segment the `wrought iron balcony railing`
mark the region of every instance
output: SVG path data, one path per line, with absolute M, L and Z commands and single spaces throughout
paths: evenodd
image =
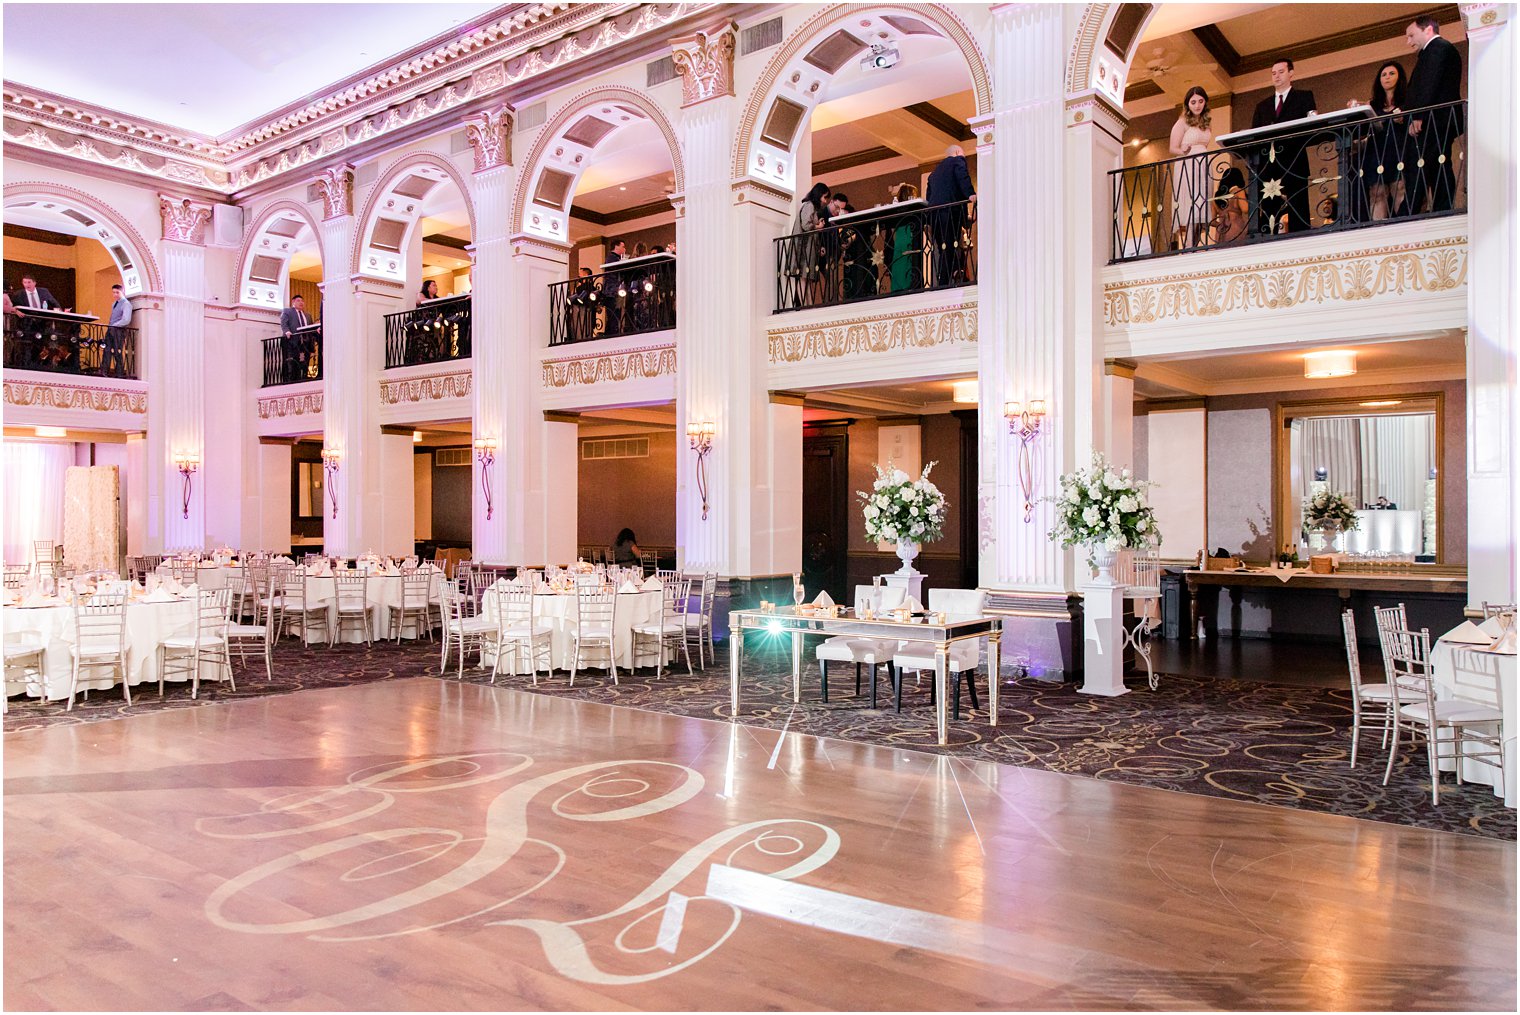
M 1344 120 L 1257 140 L 1245 139 L 1216 150 L 1110 172 L 1114 213 L 1110 263 L 1272 240 L 1312 232 L 1363 228 L 1385 223 L 1466 211 L 1465 103 L 1457 102 L 1362 119 Z
M 676 262 L 673 255 L 654 255 L 629 260 L 598 274 L 550 285 L 550 346 L 640 334 L 674 328 L 676 323 Z
M 263 387 L 282 385 L 322 379 L 322 323 L 318 322 L 293 332 L 289 337 L 282 335 L 263 339 Z
M 4 319 L 4 366 L 11 368 L 103 377 L 134 379 L 139 377 L 137 358 L 138 330 L 132 327 L 112 328 L 100 323 L 47 318 L 36 312 L 23 312 L 23 316 L 6 315 Z
M 431 301 L 413 310 L 385 316 L 386 369 L 466 358 L 471 357 L 471 335 L 472 303 L 468 294 Z
M 975 285 L 977 272 L 975 211 L 972 201 L 932 207 L 916 201 L 856 213 L 831 226 L 776 239 L 776 312 L 836 305 L 928 290 Z

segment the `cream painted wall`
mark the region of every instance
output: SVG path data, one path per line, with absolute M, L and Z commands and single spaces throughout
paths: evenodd
M 1207 493 L 1207 412 L 1201 408 L 1149 413 L 1146 417 L 1147 466 L 1150 474 L 1165 477 L 1150 491 L 1150 499 L 1162 537 L 1160 555 L 1165 558 L 1191 558 L 1206 543 Z

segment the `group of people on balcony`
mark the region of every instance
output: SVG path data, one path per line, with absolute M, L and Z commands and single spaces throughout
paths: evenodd
M 636 242 L 631 253 L 626 240 L 620 239 L 610 245 L 602 274 L 596 274 L 588 267 L 581 267 L 567 297 L 566 340 L 571 342 L 651 331 L 673 326 L 675 274 L 671 262 L 677 255 L 676 243 L 665 244 Z M 616 267 L 620 262 L 630 262 L 627 267 Z
M 975 280 L 971 226 L 975 219 L 976 193 L 962 148 L 952 144 L 942 162 L 930 173 L 923 199 L 914 183 L 898 183 L 889 188 L 890 203 L 860 215 L 844 191 L 835 191 L 822 181 L 815 182 L 801 201 L 791 242 L 783 246 L 781 274 L 794 282 L 789 308 L 821 305 L 919 289 L 967 284 Z
M 471 317 L 467 293 L 441 295 L 436 279 L 427 279 L 421 284 L 412 313 L 395 317 L 402 322 L 402 339 L 404 344 L 399 362 L 389 362 L 394 356 L 388 353 L 388 365 L 408 365 L 462 358 L 470 355 Z
M 1406 42 L 1418 54 L 1413 71 L 1407 77 L 1402 63 L 1390 59 L 1379 67 L 1371 85 L 1371 118 L 1341 131 L 1349 156 L 1341 163 L 1346 175 L 1333 195 L 1310 170 L 1310 149 L 1322 141 L 1308 133 L 1236 147 L 1249 164 L 1257 189 L 1257 222 L 1252 230 L 1245 172 L 1230 158 L 1211 154 L 1216 148 L 1208 95 L 1200 86 L 1189 88 L 1169 139 L 1171 154 L 1186 157 L 1171 163 L 1173 238 L 1178 248 L 1226 244 L 1240 240 L 1248 233 L 1292 233 L 1314 228 L 1316 211 L 1322 224 L 1357 223 L 1452 209 L 1457 187 L 1451 148 L 1464 129 L 1461 99 L 1462 63 L 1457 47 L 1441 36 L 1436 19 L 1422 14 L 1406 28 Z M 1294 87 L 1294 62 L 1283 56 L 1270 67 L 1274 92 L 1255 107 L 1251 128 L 1266 128 L 1319 115 L 1313 91 Z M 1315 187 L 1328 191 L 1311 211 Z M 1364 100 L 1352 98 L 1346 107 L 1360 106 Z
M 6 332 L 5 365 L 14 368 L 116 377 L 133 376 L 127 349 L 132 310 L 121 284 L 111 286 L 112 306 L 109 319 L 103 334 L 97 330 L 91 333 L 87 322 L 50 319 L 36 311 L 60 311 L 71 314 L 73 308 L 63 308 L 48 289 L 38 285 L 34 275 L 22 274 L 20 289 L 3 293 Z

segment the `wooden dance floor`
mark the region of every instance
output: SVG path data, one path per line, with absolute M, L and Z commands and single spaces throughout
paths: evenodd
M 1515 844 L 1137 787 L 418 677 L 215 705 L 5 736 L 4 999 L 7 1009 L 604 1009 L 1515 1008 Z

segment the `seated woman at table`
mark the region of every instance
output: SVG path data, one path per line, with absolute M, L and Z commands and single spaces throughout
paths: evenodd
M 640 565 L 642 561 L 635 535 L 631 529 L 625 527 L 618 534 L 615 542 L 614 563 L 620 566 L 633 566 Z

